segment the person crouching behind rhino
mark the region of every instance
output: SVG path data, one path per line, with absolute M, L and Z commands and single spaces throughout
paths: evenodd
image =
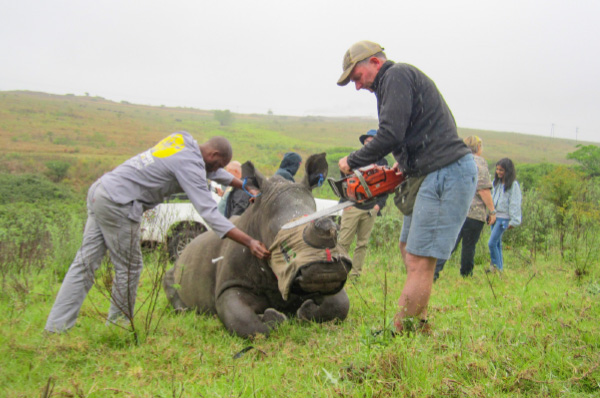
M 232 159 L 232 148 L 230 142 L 222 137 L 214 137 L 200 146 L 188 132 L 182 131 L 168 136 L 152 148 L 135 156 L 101 177 L 89 188 L 87 200 L 88 216 L 81 246 L 65 277 L 45 326 L 46 332 L 64 332 L 74 326 L 83 302 L 94 282 L 94 275 L 108 249 L 115 271 L 107 322 L 132 321 L 138 283 L 143 265 L 140 244 L 140 223 L 143 212 L 156 206 L 167 196 L 183 191 L 187 194 L 195 208 L 202 217 L 221 238 L 227 237 L 249 248 L 253 255 L 261 259 L 269 258 L 270 254 L 265 245 L 237 228 L 219 212 L 208 188 L 207 177 L 220 183 L 242 189 L 242 181 L 222 169 Z M 258 189 L 250 189 L 251 194 L 258 194 Z
M 286 152 L 283 158 L 278 169 L 275 174 L 280 176 L 291 182 L 295 182 L 294 177 L 300 167 L 302 160 L 301 156 L 294 152 Z

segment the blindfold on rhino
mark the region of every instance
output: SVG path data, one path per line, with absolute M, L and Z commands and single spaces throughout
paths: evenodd
M 351 264 L 338 258 L 336 262 L 332 260 L 325 262 L 319 261 L 302 265 L 299 269 L 294 278 L 291 288 L 292 293 L 300 294 L 307 293 L 317 293 L 329 295 L 338 293 L 344 286 L 351 268 Z M 313 221 L 302 229 L 302 241 L 308 246 L 317 250 L 332 250 L 336 248 L 337 242 L 337 232 L 339 228 L 331 218 L 327 217 Z
M 349 270 L 344 262 L 327 263 L 317 262 L 302 267 L 296 274 L 291 287 L 291 292 L 296 294 L 317 293 L 324 295 L 330 295 L 335 294 L 342 290 L 345 284 Z

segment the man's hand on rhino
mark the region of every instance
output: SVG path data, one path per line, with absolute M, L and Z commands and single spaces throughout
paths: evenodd
M 251 237 L 244 232 L 237 228 L 234 228 L 227 232 L 226 236 L 231 239 L 249 248 L 251 252 L 251 254 L 260 259 L 266 259 L 270 258 L 270 252 L 263 243 Z
M 264 244 L 257 240 L 253 239 L 250 243 L 249 247 L 251 251 L 252 255 L 260 259 L 269 259 L 271 255 L 271 254 Z

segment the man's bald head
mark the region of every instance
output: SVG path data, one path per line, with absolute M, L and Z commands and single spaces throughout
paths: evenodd
M 224 167 L 231 161 L 232 155 L 232 147 L 229 141 L 225 137 L 217 136 L 211 138 L 199 147 L 206 165 L 206 171 L 213 172 L 220 168 Z
M 232 155 L 232 147 L 230 143 L 226 138 L 220 136 L 216 136 L 209 139 L 205 144 L 210 148 L 216 150 L 224 157 L 231 159 Z

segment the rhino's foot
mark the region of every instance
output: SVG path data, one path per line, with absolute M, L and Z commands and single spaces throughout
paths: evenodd
M 189 312 L 189 308 L 177 307 L 178 308 L 174 308 L 174 312 L 179 315 L 186 313 L 188 310 Z
M 179 296 L 177 286 L 178 286 L 175 282 L 175 266 L 166 272 L 162 282 L 165 293 L 171 305 L 176 313 L 183 313 L 188 309 L 187 305 L 183 302 Z
M 316 312 L 318 311 L 319 307 L 312 299 L 304 301 L 300 308 L 297 311 L 297 316 L 299 320 L 309 321 L 314 320 Z
M 271 329 L 275 328 L 279 324 L 284 322 L 288 319 L 286 315 L 272 308 L 267 308 L 264 312 L 261 317 L 262 322 L 266 325 Z
M 165 289 L 167 294 L 167 296 L 172 306 L 175 313 L 178 314 L 182 314 L 189 310 L 189 308 L 183 302 L 180 298 L 176 290 L 174 289 L 169 290 Z
M 304 301 L 296 313 L 298 319 L 306 321 L 324 322 L 335 321 L 343 321 L 347 316 L 350 307 L 348 297 L 345 291 L 343 290 L 332 296 L 318 296 Z

